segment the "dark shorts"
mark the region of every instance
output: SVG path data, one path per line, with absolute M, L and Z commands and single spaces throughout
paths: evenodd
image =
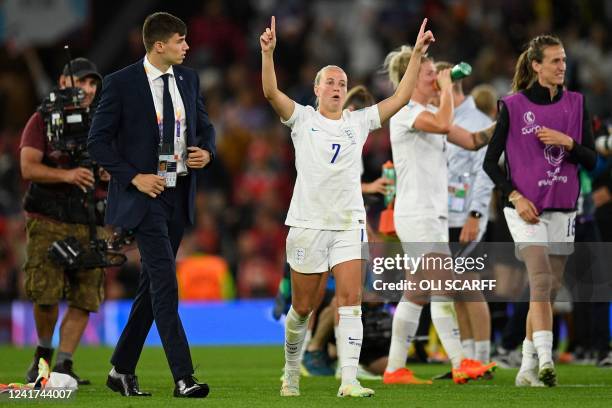
M 388 341 L 378 342 L 375 344 L 370 344 L 364 343 L 362 347 L 359 362 L 362 365 L 367 366 L 371 364 L 380 358 L 387 357 L 389 353 L 389 348 L 391 342 L 389 338 Z
M 26 260 L 24 267 L 26 296 L 36 305 L 54 305 L 64 298 L 70 306 L 93 312 L 97 311 L 104 297 L 104 282 L 105 272 L 103 268 L 78 270 L 68 276 L 63 268 L 55 263 L 49 258 L 48 249 L 52 242 L 64 239 L 69 236 L 74 236 L 85 249 L 89 246 L 89 231 L 87 225 L 61 223 L 38 217 L 28 217 L 26 224 L 27 239 Z M 103 237 L 105 232 L 102 228 L 98 228 L 98 236 Z
M 459 242 L 459 239 L 462 228 L 456 228 L 452 227 L 454 228 L 449 228 L 449 243 L 453 257 L 467 257 L 476 258 L 485 255 L 484 244 L 480 241 L 473 241 L 467 244 L 463 244 Z
M 364 303 L 362 306 L 362 316 L 364 332 L 363 337 L 363 342 L 359 361 L 362 365 L 367 366 L 380 358 L 388 356 L 391 340 L 392 322 L 393 318 L 390 312 L 381 305 L 374 306 Z

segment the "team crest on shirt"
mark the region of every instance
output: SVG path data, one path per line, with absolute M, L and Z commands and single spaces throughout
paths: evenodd
M 352 144 L 356 144 L 356 131 L 351 127 L 346 127 L 348 128 L 344 128 L 343 131 L 346 136 L 350 142 Z

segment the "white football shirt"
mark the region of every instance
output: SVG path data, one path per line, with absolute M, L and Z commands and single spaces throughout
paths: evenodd
M 340 120 L 333 120 L 326 118 L 313 108 L 295 103 L 295 108 L 291 117 L 284 124 L 291 128 L 291 136 L 295 149 L 297 177 L 290 206 L 285 223 L 289 226 L 303 228 L 327 230 L 348 230 L 364 228 L 366 217 L 363 199 L 361 192 L 361 163 L 362 149 L 369 133 L 381 127 L 377 104 L 354 112 L 345 109 Z
M 390 119 L 390 134 L 393 160 L 396 173 L 396 198 L 394 210 L 396 216 L 427 216 L 448 217 L 446 135 L 423 132 L 413 127 L 418 116 L 425 111 L 436 112 L 436 108 L 411 101 Z

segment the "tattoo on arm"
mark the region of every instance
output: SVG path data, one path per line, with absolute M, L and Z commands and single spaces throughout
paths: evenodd
M 484 146 L 488 144 L 493 136 L 496 125 L 496 123 L 487 128 L 473 133 L 472 132 L 472 137 L 475 150 L 477 150 Z

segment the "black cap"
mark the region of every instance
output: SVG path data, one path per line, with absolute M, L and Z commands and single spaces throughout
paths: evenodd
M 87 76 L 94 76 L 97 80 L 102 81 L 102 77 L 97 68 L 95 64 L 89 60 L 85 58 L 80 57 L 72 60 L 72 68 L 74 76 L 78 79 L 83 78 Z M 66 64 L 63 69 L 62 74 L 65 76 L 70 76 L 70 71 L 69 64 Z

